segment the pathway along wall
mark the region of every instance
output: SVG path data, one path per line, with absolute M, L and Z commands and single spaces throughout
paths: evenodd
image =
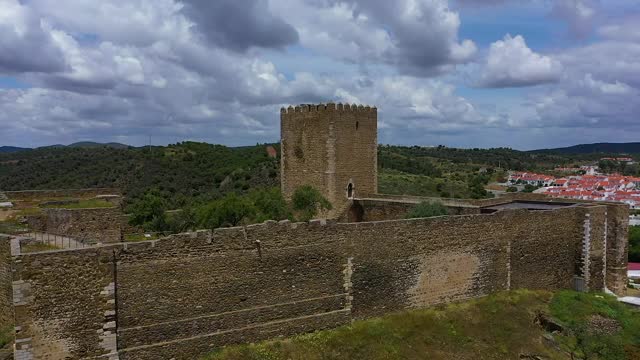
M 604 256 L 619 250 L 601 251 L 614 241 L 607 242 L 611 213 L 605 205 L 532 212 L 521 210 L 489 214 L 347 224 L 317 221 L 306 223 L 270 222 L 259 225 L 175 235 L 161 240 L 127 244 L 117 244 L 82 250 L 26 254 L 14 257 L 14 298 L 17 326 L 16 355 L 35 358 L 190 359 L 228 344 L 241 343 L 335 327 L 351 321 L 405 309 L 482 296 L 501 290 L 517 288 L 550 289 L 572 288 L 576 274 L 585 279 L 587 288 L 599 290 L 606 280 L 624 281 L 605 272 L 609 265 Z

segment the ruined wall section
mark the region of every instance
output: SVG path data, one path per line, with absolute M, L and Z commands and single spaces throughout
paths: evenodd
M 354 185 L 354 194 L 377 192 L 377 109 L 368 107 L 330 104 L 324 105 L 304 105 L 281 110 L 281 184 L 284 197 L 290 198 L 295 189 L 303 185 L 310 185 L 316 188 L 339 210 L 347 201 L 347 189 L 350 182 Z
M 48 233 L 67 236 L 91 243 L 115 243 L 121 241 L 121 212 L 119 208 L 115 207 L 111 208 L 72 209 L 54 208 L 43 209 L 46 220 L 46 224 L 45 231 Z
M 114 286 L 114 251 L 104 246 L 103 248 L 26 254 L 17 257 L 14 263 L 13 292 L 16 321 L 15 359 L 82 359 L 102 356 L 106 359 L 117 359 Z

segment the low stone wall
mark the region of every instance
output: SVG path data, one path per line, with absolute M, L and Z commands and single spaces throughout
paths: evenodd
M 112 208 L 68 209 L 54 208 L 43 209 L 46 220 L 45 232 L 53 234 L 68 236 L 91 243 L 113 243 L 122 241 L 122 233 L 120 220 L 122 215 L 119 208 L 114 207 Z
M 352 320 L 382 315 L 394 311 L 483 296 L 496 291 L 519 288 L 552 289 L 573 288 L 576 277 L 583 278 L 588 290 L 622 289 L 627 281 L 616 272 L 620 261 L 609 259 L 625 250 L 620 238 L 625 208 L 606 205 L 591 205 L 543 211 L 511 210 L 488 214 L 356 223 L 313 221 L 309 223 L 269 222 L 257 225 L 174 235 L 160 240 L 110 245 L 81 250 L 23 254 L 15 258 L 14 287 L 19 344 L 17 351 L 39 358 L 81 358 L 103 356 L 115 357 L 116 349 L 120 359 L 191 359 L 227 344 L 244 343 L 349 324 Z
M 352 201 L 350 207 L 338 220 L 342 222 L 360 222 L 377 221 L 402 219 L 420 202 L 397 199 L 357 199 Z M 443 202 L 433 199 L 443 204 L 448 210 L 450 215 L 459 215 L 480 214 L 480 208 L 476 206 L 466 205 L 461 203 Z
M 91 198 L 100 195 L 121 195 L 121 191 L 116 188 L 88 188 L 84 189 L 66 189 L 44 190 L 33 190 L 11 191 L 3 191 L 10 200 L 28 200 L 36 198 L 40 199 L 53 198 Z

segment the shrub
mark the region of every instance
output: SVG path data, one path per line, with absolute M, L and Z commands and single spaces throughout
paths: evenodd
M 230 193 L 221 199 L 205 205 L 198 209 L 197 214 L 198 224 L 211 229 L 228 226 L 236 226 L 241 224 L 243 220 L 251 218 L 257 212 L 255 207 L 246 197 L 241 197 L 234 193 Z
M 448 210 L 442 203 L 438 202 L 421 202 L 410 211 L 406 216 L 407 219 L 414 218 L 422 218 L 439 216 L 448 215 Z
M 166 230 L 167 224 L 165 212 L 167 204 L 163 198 L 152 192 L 148 192 L 143 197 L 143 198 L 132 206 L 132 213 L 129 222 L 131 225 L 142 226 L 145 230 L 154 231 L 162 231 Z
M 292 197 L 292 202 L 293 208 L 299 215 L 300 220 L 307 221 L 313 218 L 317 214 L 318 210 L 325 209 L 331 209 L 332 207 L 331 203 L 316 189 L 311 186 L 306 185 L 296 189 Z
M 254 205 L 257 211 L 255 222 L 261 222 L 267 220 L 283 220 L 288 218 L 291 216 L 287 203 L 282 195 L 281 191 L 277 188 L 272 189 L 258 190 L 253 191 L 249 194 L 249 198 Z

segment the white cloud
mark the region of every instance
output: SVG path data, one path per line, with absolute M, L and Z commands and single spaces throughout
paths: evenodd
M 536 85 L 558 81 L 561 75 L 563 69 L 559 62 L 548 56 L 541 55 L 532 51 L 526 44 L 525 40 L 522 36 L 518 35 L 514 37 L 506 35 L 503 40 L 496 41 L 491 46 L 479 82 L 479 86 L 486 87 L 516 87 Z
M 457 36 L 460 25 L 459 15 L 449 8 L 447 0 L 402 0 L 398 1 L 372 0 L 321 1 L 307 0 L 294 2 L 285 0 L 273 0 L 271 5 L 275 12 L 295 14 L 287 19 L 299 31 L 301 44 L 309 49 L 337 59 L 359 64 L 375 63 L 392 65 L 402 73 L 418 76 L 434 76 L 453 70 L 456 64 L 469 62 L 477 49 L 473 41 L 467 39 L 460 41 Z
M 583 37 L 589 34 L 592 30 L 595 23 L 598 12 L 599 0 L 557 0 L 553 2 L 552 14 L 557 17 L 566 21 L 572 34 L 579 37 Z
M 599 92 L 604 95 L 622 95 L 629 94 L 633 89 L 626 84 L 619 81 L 615 81 L 614 83 L 609 83 L 601 81 L 594 79 L 591 73 L 586 74 L 582 83 L 583 86 L 594 91 Z
M 50 27 L 35 14 L 32 9 L 16 0 L 0 0 L 0 74 L 27 72 L 46 72 L 63 70 L 66 65 L 61 51 L 55 43 L 51 33 Z

